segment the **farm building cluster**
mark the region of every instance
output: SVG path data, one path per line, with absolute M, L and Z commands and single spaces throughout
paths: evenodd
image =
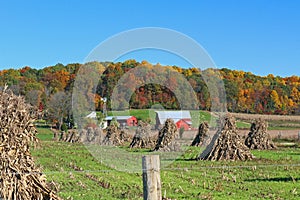
M 191 116 L 189 111 L 155 111 L 156 115 L 155 120 L 155 129 L 160 129 L 160 127 L 164 124 L 167 119 L 172 119 L 176 125 L 177 129 L 183 128 L 185 131 L 188 130 L 192 130 L 192 121 Z M 121 128 L 136 126 L 138 125 L 138 119 L 134 116 L 108 116 L 106 117 L 105 117 L 103 122 L 102 124 L 102 128 L 104 128 L 108 127 L 113 120 L 117 121 L 120 125 Z M 95 111 L 94 111 L 85 117 L 89 118 L 96 119 L 97 115 Z
M 160 129 L 158 128 L 163 125 L 167 119 L 172 119 L 176 125 L 178 129 L 180 128 L 184 128 L 184 130 L 191 130 L 192 128 L 192 121 L 191 116 L 189 111 L 156 111 L 156 129 Z

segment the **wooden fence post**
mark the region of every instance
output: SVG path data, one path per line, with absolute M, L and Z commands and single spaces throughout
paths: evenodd
M 144 200 L 161 200 L 162 198 L 161 190 L 160 171 L 160 162 L 159 155 L 150 155 L 146 156 L 143 156 L 142 159 L 143 180 L 143 192 Z

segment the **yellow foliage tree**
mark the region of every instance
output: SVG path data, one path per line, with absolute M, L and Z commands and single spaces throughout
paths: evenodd
M 272 102 L 274 107 L 278 109 L 280 109 L 282 107 L 282 103 L 281 102 L 278 94 L 276 90 L 272 90 L 270 95 L 271 99 Z

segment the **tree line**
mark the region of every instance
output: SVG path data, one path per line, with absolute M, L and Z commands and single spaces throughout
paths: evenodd
M 88 64 L 94 68 L 92 75 L 99 78 L 99 84 L 95 86 L 87 81 L 85 82 L 86 88 L 91 88 L 90 93 L 85 95 L 93 98 L 96 110 L 102 111 L 103 107 L 102 97 L 107 97 L 107 110 L 111 108 L 111 103 L 110 98 L 121 78 L 128 72 L 140 66 L 144 67 L 146 71 L 144 76 L 140 78 L 139 73 L 129 73 L 122 82 L 130 88 L 130 84 L 136 84 L 143 79 L 147 79 L 151 83 L 141 85 L 137 88 L 131 88 L 131 92 L 127 94 L 122 94 L 122 91 L 118 91 L 118 95 L 130 95 L 129 100 L 129 105 L 125 105 L 122 101 L 116 103 L 117 109 L 132 108 L 138 109 L 150 108 L 158 103 L 166 109 L 194 109 L 211 110 L 212 102 L 222 104 L 224 100 L 211 97 L 211 92 L 202 76 L 210 77 L 217 74 L 223 82 L 226 93 L 226 102 L 227 110 L 233 112 L 251 113 L 272 114 L 282 114 L 286 115 L 299 114 L 300 110 L 300 77 L 296 76 L 286 77 L 275 76 L 271 74 L 267 76 L 260 76 L 247 72 L 223 68 L 221 69 L 211 69 L 201 70 L 197 68 L 183 68 L 176 66 L 163 66 L 163 76 L 157 76 L 155 71 L 160 65 L 153 65 L 145 61 L 139 62 L 132 60 L 128 60 L 123 62 L 92 62 Z M 40 69 L 35 69 L 28 66 L 18 69 L 9 69 L 0 71 L 0 86 L 8 85 L 15 94 L 25 96 L 26 101 L 37 108 L 41 111 L 48 111 L 48 115 L 57 115 L 57 113 L 63 113 L 63 118 L 69 117 L 72 114 L 67 111 L 71 107 L 65 106 L 71 104 L 65 100 L 70 98 L 77 72 L 85 64 L 74 63 L 65 65 L 58 64 Z M 182 97 L 178 96 L 182 91 L 187 89 L 186 83 L 191 86 L 195 92 L 198 102 L 187 102 L 191 107 L 186 107 L 179 102 Z M 58 105 L 63 105 L 66 107 L 59 110 Z M 192 97 L 184 97 L 188 100 Z M 150 80 L 154 80 L 152 84 Z

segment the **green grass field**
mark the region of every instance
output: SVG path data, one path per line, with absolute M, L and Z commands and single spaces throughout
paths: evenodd
M 51 130 L 48 128 L 39 128 L 38 126 L 37 130 L 38 132 L 37 137 L 41 140 L 51 140 L 53 138 L 53 134 Z
M 300 177 L 299 173 L 300 167 L 300 148 L 285 148 L 269 151 L 251 151 L 256 156 L 256 160 L 244 162 L 221 162 L 199 161 L 193 160 L 199 154 L 200 149 L 196 147 L 194 148 L 189 148 L 184 155 L 167 167 L 161 170 L 162 190 L 165 195 L 169 198 L 176 199 L 300 199 Z M 48 181 L 53 181 L 59 185 L 59 195 L 65 199 L 71 197 L 75 199 L 142 199 L 142 172 L 132 173 L 117 171 L 102 164 L 97 161 L 82 144 L 74 144 L 59 142 L 49 141 L 49 137 L 43 137 L 39 148 L 34 149 L 32 153 L 35 158 L 37 163 L 42 166 L 44 172 L 47 176 Z M 116 156 L 111 155 L 113 160 Z

